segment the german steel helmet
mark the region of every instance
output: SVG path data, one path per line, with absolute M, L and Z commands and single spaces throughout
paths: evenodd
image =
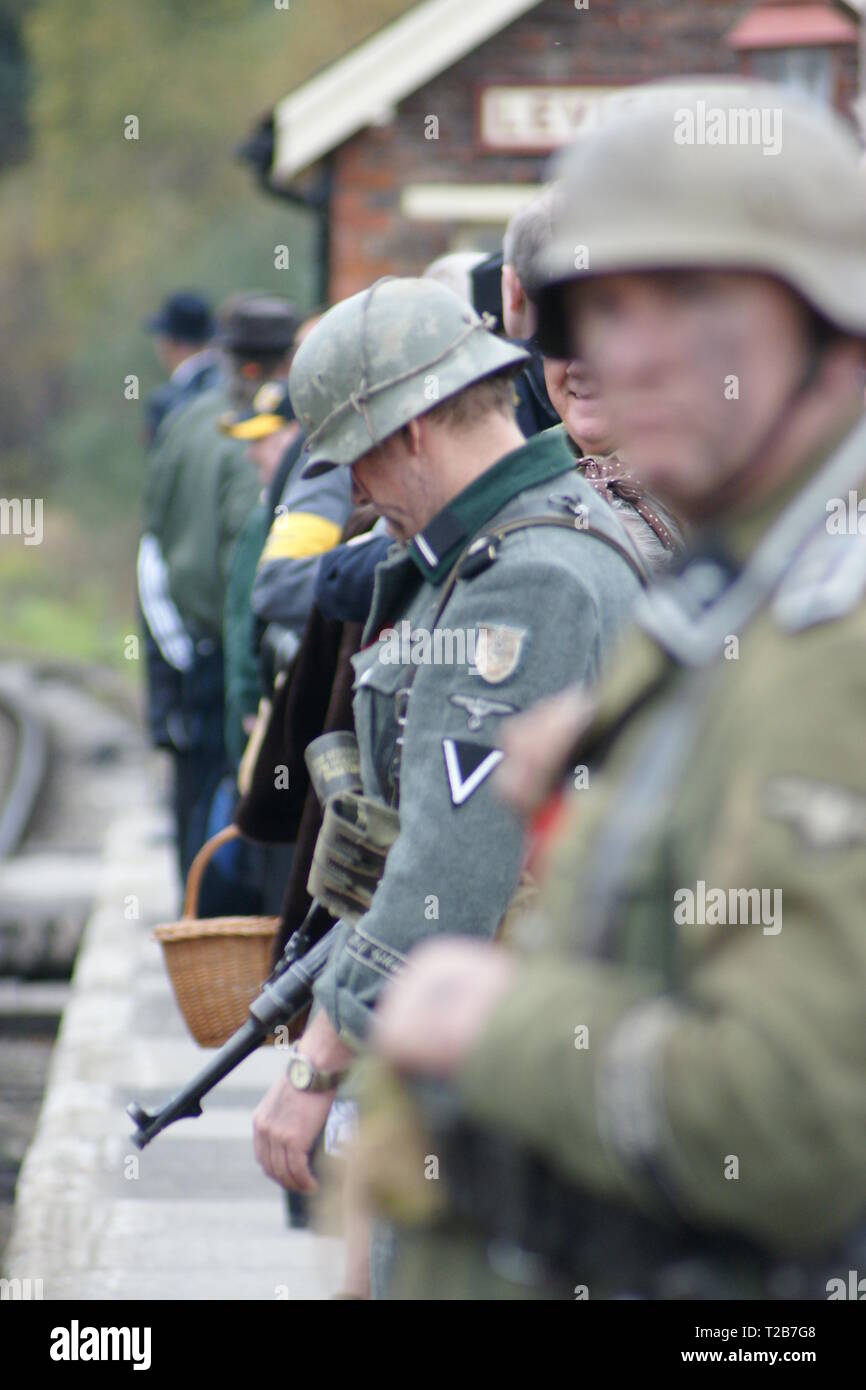
M 528 287 L 539 309 L 539 341 L 543 351 L 559 357 L 572 356 L 562 301 L 563 284 L 613 272 L 687 268 L 757 270 L 783 279 L 834 326 L 858 336 L 866 336 L 866 186 L 857 139 L 847 125 L 825 108 L 782 87 L 762 82 L 723 82 L 699 79 L 633 89 L 560 157 L 553 239 L 533 264 Z
M 449 289 L 429 279 L 383 278 L 370 288 L 339 303 L 326 314 L 297 350 L 290 373 L 289 386 L 293 408 L 307 435 L 308 459 L 303 476 L 314 476 L 338 465 L 349 465 L 413 419 L 485 377 L 526 361 L 527 353 L 494 335 L 472 307 Z

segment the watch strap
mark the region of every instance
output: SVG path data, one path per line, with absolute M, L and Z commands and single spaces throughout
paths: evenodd
M 309 1086 L 297 1089 L 314 1093 L 321 1093 L 335 1089 L 340 1083 L 346 1074 L 346 1070 L 330 1071 L 324 1071 L 320 1069 L 304 1054 L 294 1047 L 289 1050 L 289 1057 L 287 1073 L 291 1082 L 291 1070 L 292 1062 L 296 1059 L 302 1060 L 310 1069 L 312 1073 L 312 1078 Z

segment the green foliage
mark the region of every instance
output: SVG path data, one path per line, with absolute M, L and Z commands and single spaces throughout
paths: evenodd
M 28 105 L 31 83 L 30 64 L 24 41 L 23 30 L 24 17 L 34 0 L 0 0 L 0 169 L 18 163 L 27 153 L 29 136 Z
M 62 514 L 78 541 L 69 553 L 47 534 L 39 555 L 40 603 L 28 607 L 19 592 L 16 610 L 46 634 L 79 592 L 82 611 L 110 623 L 119 603 L 122 621 L 135 625 L 132 569 L 144 459 L 141 443 L 142 402 L 124 400 L 124 377 L 138 376 L 142 399 L 161 377 L 141 321 L 174 287 L 197 288 L 217 302 L 241 288 L 283 293 L 307 309 L 317 301 L 313 216 L 261 192 L 234 152 L 258 122 L 291 88 L 409 6 L 409 0 L 292 0 L 289 10 L 277 10 L 271 0 L 0 0 L 0 118 L 3 98 L 2 35 L 23 19 L 27 59 L 35 78 L 30 99 L 31 161 L 0 178 L 0 334 L 5 346 L 0 385 L 0 495 L 43 496 L 47 515 Z M 290 249 L 290 269 L 274 270 L 274 247 L 284 244 Z M 123 138 L 128 116 L 137 117 L 139 139 Z M 12 620 L 0 604 L 0 640 Z
M 141 320 L 170 289 L 188 285 L 210 296 L 217 304 L 238 287 L 283 294 L 306 306 L 309 301 L 305 268 L 310 262 L 310 231 L 302 214 L 282 202 L 255 200 L 251 208 L 241 202 L 229 208 L 226 217 L 203 226 L 200 237 L 179 247 L 175 256 L 160 258 L 146 284 L 146 299 L 138 276 L 117 283 L 110 300 L 95 307 L 85 334 L 71 352 L 67 370 L 69 402 L 62 416 L 45 432 L 44 452 L 59 500 L 97 526 L 120 512 L 137 518 L 144 459 L 142 444 L 142 401 L 161 378 L 150 338 L 141 328 Z M 287 244 L 290 248 L 289 270 L 274 270 L 274 245 Z M 127 400 L 123 384 L 129 375 L 139 379 L 140 400 Z
M 44 539 L 40 546 L 26 546 L 20 538 L 0 538 L 0 590 L 4 599 L 0 615 L 0 650 L 41 651 L 84 659 L 125 669 L 123 640 L 128 633 L 136 631 L 133 566 L 129 563 L 135 547 L 136 528 L 117 517 L 101 529 L 97 542 L 94 528 L 51 503 L 44 509 Z

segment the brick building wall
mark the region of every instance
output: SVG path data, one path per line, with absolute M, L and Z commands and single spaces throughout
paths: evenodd
M 589 9 L 577 11 L 572 0 L 547 0 L 400 104 L 391 124 L 366 129 L 334 152 L 330 268 L 331 302 L 358 291 L 382 274 L 414 274 L 451 247 L 455 223 L 409 221 L 400 214 L 400 193 L 408 183 L 535 184 L 543 180 L 547 156 L 482 153 L 476 145 L 476 92 L 482 84 L 616 85 L 698 72 L 734 75 L 739 69 L 737 57 L 722 40 L 735 23 L 754 7 L 755 0 L 589 0 Z M 844 89 L 849 99 L 856 91 L 856 48 L 846 49 Z M 438 140 L 425 139 L 425 120 L 433 114 L 438 118 Z

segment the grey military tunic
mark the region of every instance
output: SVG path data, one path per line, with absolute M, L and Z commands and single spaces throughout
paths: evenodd
M 365 633 L 366 645 L 355 658 L 354 710 L 365 793 L 399 807 L 401 827 L 370 911 L 355 926 L 345 923 L 328 967 L 314 990 L 338 1031 L 350 1041 L 363 1040 L 380 987 L 401 968 L 413 946 L 433 933 L 493 936 L 519 881 L 524 847 L 522 824 L 497 798 L 489 775 L 503 756 L 497 743 L 500 721 L 576 681 L 593 683 L 627 621 L 641 586 L 632 544 L 614 512 L 581 477 L 563 440 L 542 434 L 502 460 L 468 488 L 408 546 L 395 546 L 377 571 L 373 605 Z M 487 535 L 508 522 L 543 515 L 556 517 L 560 523 L 516 530 L 503 537 L 492 561 L 487 546 L 463 570 L 440 613 L 452 564 L 475 536 Z

